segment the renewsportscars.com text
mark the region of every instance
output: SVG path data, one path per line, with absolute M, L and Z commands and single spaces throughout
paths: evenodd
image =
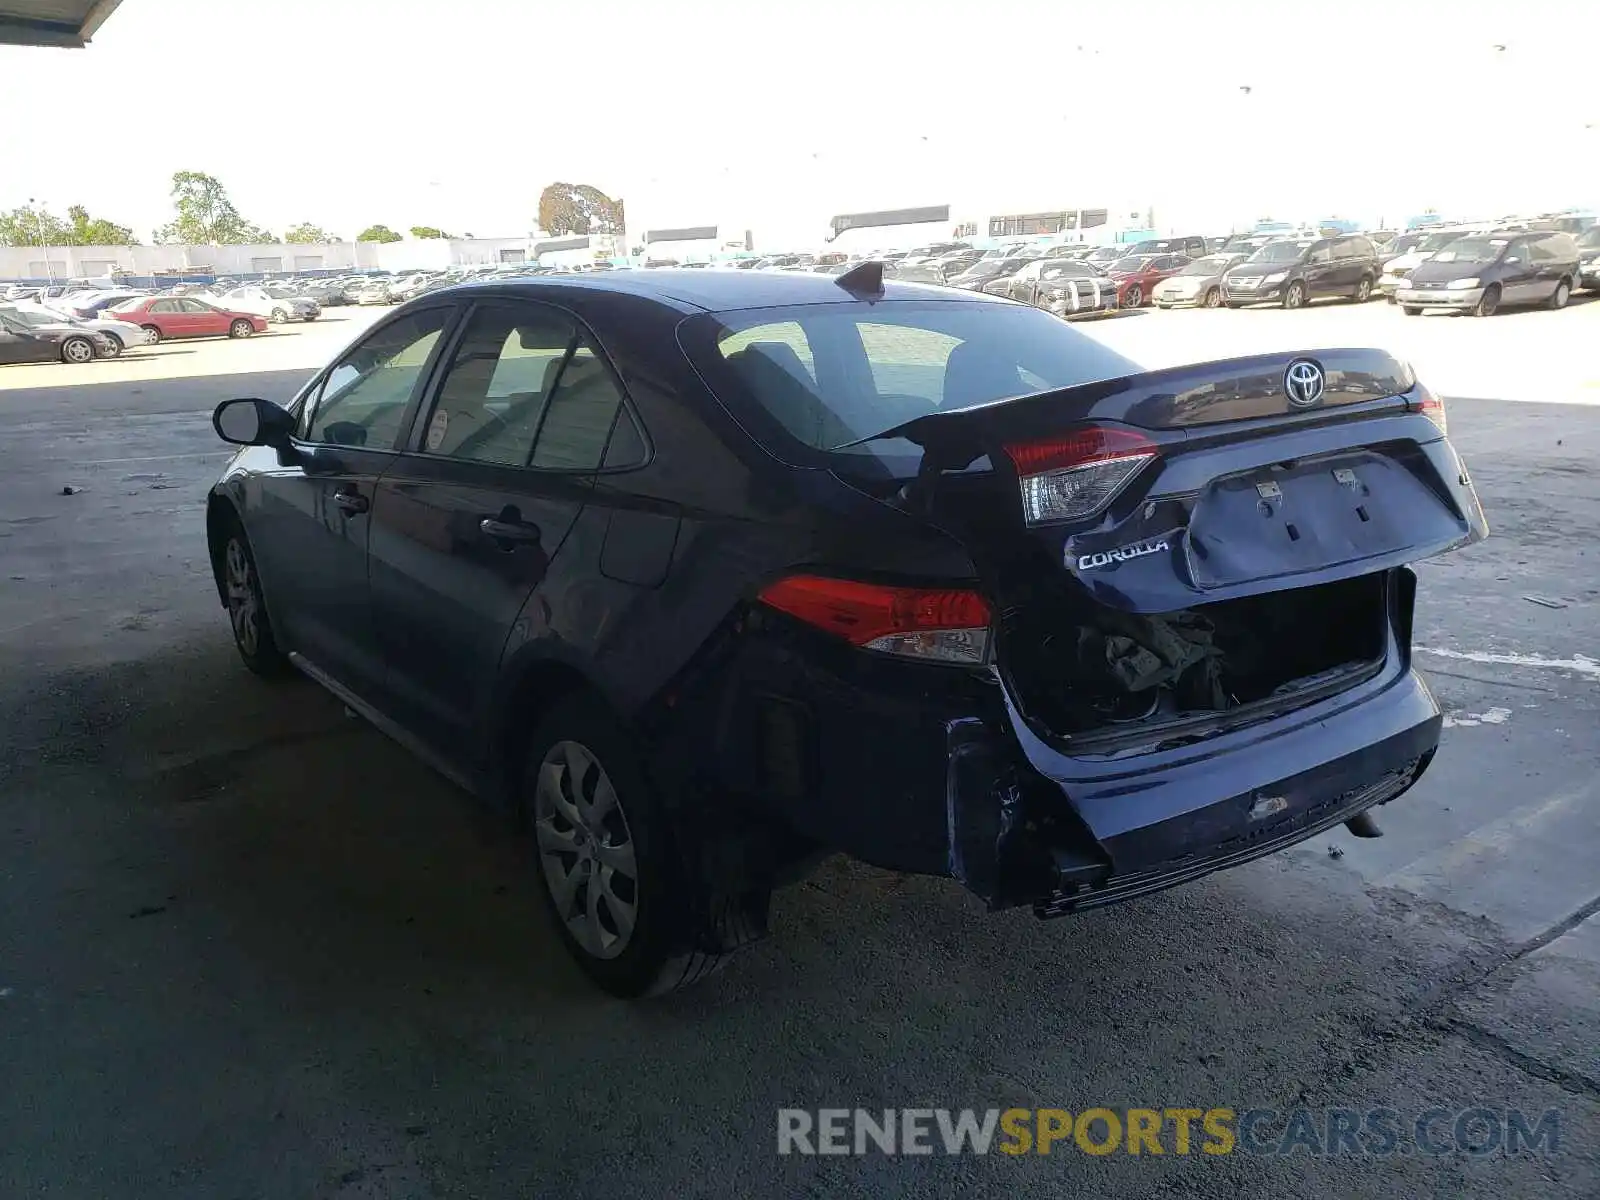
M 779 1109 L 777 1115 L 777 1148 L 779 1155 L 1027 1155 L 1060 1152 L 1096 1155 L 1362 1155 L 1469 1155 L 1553 1154 L 1559 1151 L 1561 1114 L 1557 1108 L 1529 1115 L 1518 1110 L 1479 1106 L 1455 1109 L 1433 1108 L 1407 1113 L 1393 1108 L 1247 1109 L 1212 1107 L 1041 1109 Z

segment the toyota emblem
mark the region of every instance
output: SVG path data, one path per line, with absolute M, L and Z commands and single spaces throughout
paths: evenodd
M 1291 362 L 1284 375 L 1284 387 L 1289 404 L 1297 408 L 1308 408 L 1317 404 L 1324 394 L 1326 382 L 1323 370 L 1317 363 L 1305 358 Z

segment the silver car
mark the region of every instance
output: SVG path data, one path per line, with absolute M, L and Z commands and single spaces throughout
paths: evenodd
M 1194 260 L 1175 274 L 1159 282 L 1152 291 L 1152 301 L 1158 308 L 1193 307 L 1217 308 L 1222 304 L 1221 282 L 1224 271 L 1246 260 L 1248 254 L 1238 253 L 1210 255 Z

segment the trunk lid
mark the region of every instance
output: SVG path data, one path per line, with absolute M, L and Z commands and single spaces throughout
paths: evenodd
M 1064 579 L 1099 603 L 1125 612 L 1151 614 L 1386 570 L 1479 540 L 1488 533 L 1482 510 L 1465 469 L 1442 430 L 1442 409 L 1405 365 L 1380 350 L 1334 349 L 1295 355 L 1261 355 L 1149 372 L 919 417 L 880 436 L 913 441 L 924 451 L 918 475 L 896 499 L 962 540 L 988 580 L 1006 579 L 1009 593 L 1026 577 Z M 1129 472 L 1103 503 L 1080 519 L 1050 520 L 1024 514 L 1024 490 L 1038 488 L 1055 450 L 1074 454 L 1086 430 L 1129 463 Z

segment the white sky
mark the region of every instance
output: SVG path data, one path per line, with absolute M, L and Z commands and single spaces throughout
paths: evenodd
M 169 175 L 185 167 L 218 175 L 243 215 L 276 231 L 306 219 L 349 238 L 368 223 L 431 224 L 484 236 L 519 236 L 532 228 L 538 191 L 553 179 L 591 183 L 628 201 L 633 224 L 753 226 L 760 245 L 816 243 L 834 212 L 950 202 L 959 216 L 1068 207 L 1155 208 L 1158 224 L 1219 229 L 1259 217 L 1397 219 L 1428 206 L 1465 216 L 1600 202 L 1600 95 L 1592 57 L 1600 22 L 1597 0 L 1520 0 L 1516 3 L 1342 0 L 1071 0 L 807 0 L 803 3 L 624 0 L 563 7 L 497 0 L 125 0 L 86 51 L 0 49 L 0 209 L 41 197 L 58 213 L 74 201 L 133 228 L 141 240 L 170 216 Z

